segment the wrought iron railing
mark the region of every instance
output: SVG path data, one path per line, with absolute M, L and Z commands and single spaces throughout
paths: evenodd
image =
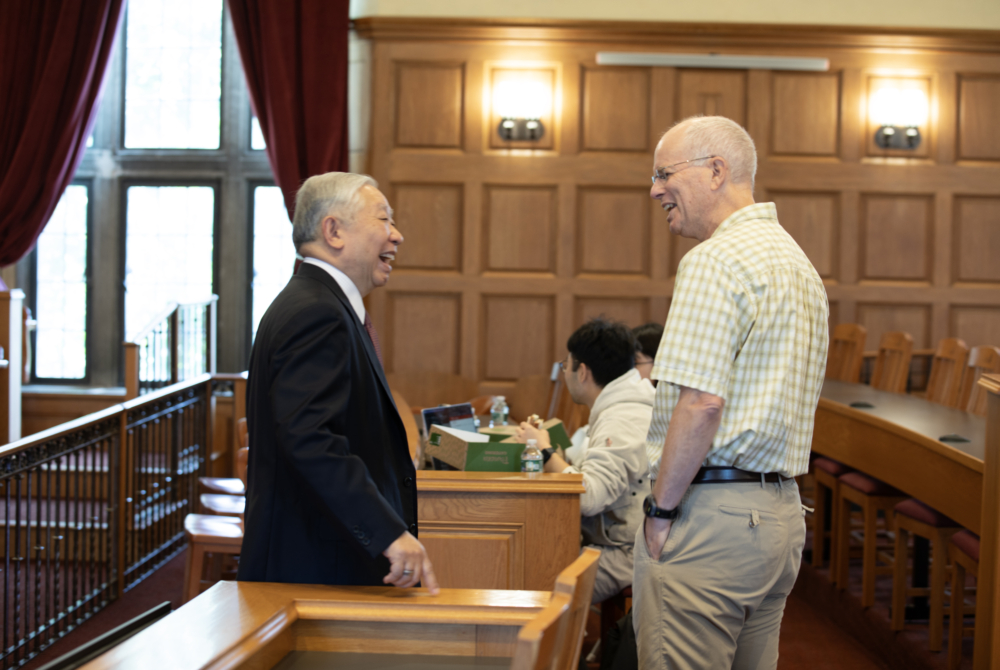
M 125 355 L 125 376 L 126 398 L 133 398 L 205 373 L 214 373 L 216 369 L 216 348 L 217 296 L 213 295 L 210 299 L 200 302 L 180 304 L 172 303 L 132 340 L 124 343 Z
M 209 450 L 211 396 L 217 386 L 228 382 L 201 375 L 0 448 L 0 555 L 3 643 L 0 653 L 0 668 L 18 667 L 133 586 L 184 548 L 184 516 L 196 509 L 197 481 Z

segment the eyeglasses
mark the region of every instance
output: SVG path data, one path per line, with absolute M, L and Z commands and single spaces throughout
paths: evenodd
M 651 178 L 653 186 L 654 184 L 655 186 L 658 180 L 662 180 L 665 182 L 674 174 L 675 174 L 681 170 L 675 170 L 672 172 L 666 172 L 671 168 L 688 163 L 704 160 L 717 157 L 714 155 L 691 159 L 666 166 L 662 168 L 658 168 L 654 170 L 654 174 Z
M 559 362 L 559 368 L 561 372 L 565 372 L 567 368 L 568 364 L 568 355 L 567 358 L 566 358 Z

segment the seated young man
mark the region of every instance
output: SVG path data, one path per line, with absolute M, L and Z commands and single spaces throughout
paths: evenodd
M 590 408 L 589 446 L 577 463 L 571 465 L 558 455 L 547 451 L 545 471 L 581 473 L 586 491 L 581 496 L 581 526 L 584 545 L 601 550 L 601 557 L 592 600 L 597 604 L 632 584 L 633 548 L 636 534 L 644 519 L 642 503 L 650 491 L 645 441 L 653 409 L 654 389 L 634 367 L 636 340 L 627 326 L 602 319 L 594 319 L 580 327 L 567 341 L 568 354 L 561 366 L 567 388 L 573 400 Z M 535 438 L 540 449 L 551 448 L 547 432 L 522 422 L 517 434 L 519 441 Z

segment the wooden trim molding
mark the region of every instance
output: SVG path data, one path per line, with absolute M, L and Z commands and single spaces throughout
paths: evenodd
M 653 45 L 661 49 L 668 43 L 672 52 L 680 47 L 716 46 L 722 41 L 727 51 L 742 48 L 870 48 L 963 53 L 1000 53 L 1000 30 L 941 29 L 811 25 L 601 21 L 579 21 L 556 19 L 385 17 L 365 17 L 353 20 L 353 26 L 360 37 L 385 41 L 478 41 L 627 43 L 644 46 Z

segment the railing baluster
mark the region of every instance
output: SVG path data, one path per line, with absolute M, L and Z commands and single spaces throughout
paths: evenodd
M 24 474 L 18 474 L 15 479 L 16 484 L 15 533 L 14 579 L 14 623 L 13 632 L 15 641 L 21 637 L 21 614 L 20 610 L 21 592 L 21 571 L 20 567 L 22 558 L 21 535 L 21 481 Z M 18 662 L 20 647 L 15 648 L 13 662 Z
M 4 567 L 3 622 L 3 651 L 5 655 L 10 648 L 10 643 L 8 634 L 11 617 L 9 597 L 12 586 L 10 582 L 11 572 L 11 492 L 10 479 L 5 479 L 4 483 L 5 495 L 5 512 L 4 516 L 5 526 Z M 8 667 L 5 656 L 4 667 Z

